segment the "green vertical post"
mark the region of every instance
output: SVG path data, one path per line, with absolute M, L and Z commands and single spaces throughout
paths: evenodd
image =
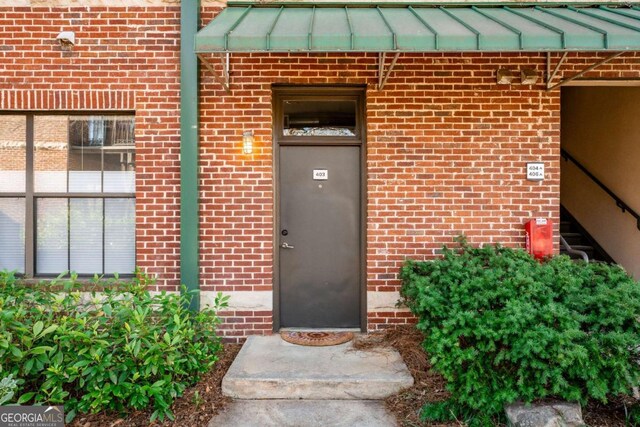
M 194 50 L 195 38 L 199 25 L 200 7 L 200 0 L 181 0 L 180 31 L 181 31 L 180 46 L 180 185 L 180 279 L 182 284 L 186 285 L 187 290 L 194 290 L 199 289 L 199 215 L 198 192 L 198 131 L 199 125 L 198 92 L 199 78 L 198 61 Z M 199 295 L 192 300 L 189 308 L 193 310 L 200 310 L 200 299 Z

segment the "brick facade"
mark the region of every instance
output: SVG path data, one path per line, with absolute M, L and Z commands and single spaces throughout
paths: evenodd
M 546 217 L 558 222 L 559 212 L 560 91 L 547 92 L 541 79 L 537 85 L 496 85 L 495 70 L 533 68 L 544 76 L 546 53 L 463 53 L 457 54 L 402 54 L 383 91 L 377 91 L 377 54 L 235 54 L 231 56 L 231 93 L 226 93 L 203 66 L 200 87 L 200 215 L 201 289 L 203 293 L 221 292 L 263 295 L 266 302 L 234 307 L 225 313 L 224 334 L 231 340 L 272 331 L 273 222 L 274 206 L 272 138 L 272 84 L 311 85 L 366 85 L 367 258 L 368 329 L 412 321 L 408 312 L 392 307 L 398 292 L 397 270 L 406 257 L 433 258 L 443 244 L 451 244 L 456 236 L 464 233 L 472 244 L 495 243 L 518 247 L 524 245 L 523 223 L 531 217 Z M 0 110 L 30 110 L 136 111 L 137 221 L 137 264 L 158 278 L 158 289 L 177 290 L 179 269 L 179 6 L 154 7 L 30 8 L 3 8 L 0 19 L 4 32 L 0 56 Z M 584 76 L 590 78 L 640 78 L 640 55 L 631 52 Z M 560 75 L 572 75 L 605 54 L 571 54 Z M 71 53 L 61 51 L 53 38 L 62 29 L 74 29 L 79 42 Z M 547 178 L 542 182 L 528 182 L 523 173 L 527 161 L 544 161 Z M 257 137 L 254 154 L 243 155 L 240 143 L 242 131 L 252 129 Z M 205 6 L 201 17 L 205 24 L 219 9 Z
M 159 278 L 158 289 L 176 290 L 179 278 L 179 5 L 149 7 L 69 7 L 65 8 L 33 7 L 0 8 L 0 26 L 3 30 L 0 52 L 0 110 L 9 111 L 33 110 L 46 111 L 136 111 L 136 124 L 137 217 L 136 222 L 137 264 Z M 63 51 L 54 38 L 62 29 L 75 31 L 77 36 L 76 46 L 69 52 Z

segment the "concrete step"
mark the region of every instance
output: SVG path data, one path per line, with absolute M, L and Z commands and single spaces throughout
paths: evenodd
M 594 248 L 592 246 L 588 245 L 576 245 L 572 246 L 573 249 L 585 251 L 593 251 Z
M 584 245 L 571 245 L 572 249 L 577 250 L 579 250 L 585 252 L 589 258 L 589 260 L 593 260 L 595 255 L 595 251 L 593 247 L 592 246 Z M 574 254 L 570 254 L 563 248 L 561 248 L 560 253 L 568 255 L 570 258 L 575 259 L 582 259 L 580 255 Z
M 323 347 L 308 347 L 291 344 L 282 340 L 279 335 L 265 337 L 253 336 L 248 338 L 223 380 L 222 389 L 225 395 L 238 399 L 320 399 L 332 400 L 347 399 L 364 400 L 385 398 L 413 384 L 413 379 L 399 354 L 393 349 L 381 348 L 368 351 L 354 351 L 352 343 Z
M 575 232 L 572 232 L 568 233 L 561 233 L 562 236 L 568 244 L 572 246 L 574 245 L 578 245 L 585 244 L 585 240 L 582 234 L 580 233 Z
M 212 419 L 209 423 L 209 427 L 264 427 L 323 426 L 346 427 L 392 427 L 397 426 L 394 417 L 387 412 L 382 401 L 362 400 L 249 400 L 234 400 L 226 410 Z
M 574 231 L 573 230 L 573 225 L 571 221 L 561 220 L 560 225 L 560 231 L 562 234 L 566 233 Z

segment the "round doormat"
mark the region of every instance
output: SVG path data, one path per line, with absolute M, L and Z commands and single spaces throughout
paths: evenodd
M 351 332 L 333 332 L 311 331 L 283 331 L 281 334 L 282 339 L 290 343 L 306 346 L 329 346 L 341 344 L 351 341 L 355 335 Z

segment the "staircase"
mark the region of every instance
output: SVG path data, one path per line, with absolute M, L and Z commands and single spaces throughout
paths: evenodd
M 613 263 L 614 261 L 579 223 L 565 208 L 561 206 L 560 215 L 560 234 L 571 247 L 574 251 L 582 251 L 588 256 L 589 262 L 594 261 Z M 560 253 L 567 255 L 573 259 L 582 259 L 581 254 L 569 253 L 561 243 L 560 248 Z

